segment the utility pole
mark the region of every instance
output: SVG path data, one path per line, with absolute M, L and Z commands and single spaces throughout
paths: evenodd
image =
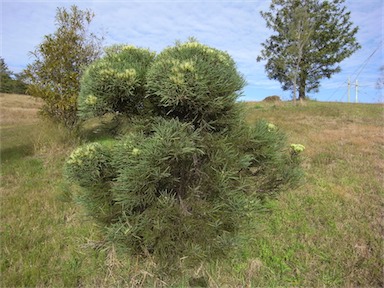
M 356 78 L 355 89 L 355 103 L 358 103 L 358 81 Z

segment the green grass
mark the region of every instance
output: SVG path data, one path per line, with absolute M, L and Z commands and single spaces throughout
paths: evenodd
M 304 167 L 306 178 L 300 187 L 283 193 L 272 199 L 267 200 L 262 211 L 256 211 L 253 220 L 241 232 L 238 239 L 239 248 L 230 252 L 226 260 L 215 263 L 205 264 L 195 271 L 188 271 L 176 279 L 161 279 L 152 273 L 154 263 L 117 255 L 113 247 L 106 249 L 98 249 L 102 236 L 95 224 L 86 217 L 82 209 L 72 200 L 72 186 L 62 179 L 62 168 L 66 157 L 79 142 L 59 128 L 39 122 L 28 125 L 24 123 L 1 126 L 1 207 L 0 212 L 1 230 L 1 287 L 74 287 L 79 286 L 100 287 L 123 286 L 129 287 L 164 286 L 170 285 L 187 287 L 189 276 L 199 277 L 203 275 L 211 287 L 235 286 L 262 287 L 285 286 L 350 286 L 383 287 L 383 224 L 382 220 L 384 160 L 384 111 L 382 105 L 374 105 L 308 102 L 305 106 L 293 107 L 286 103 L 278 104 L 258 103 L 246 103 L 247 119 L 251 123 L 262 117 L 287 132 L 290 143 L 300 143 L 306 145 Z
M 20 287 L 51 286 L 74 287 L 83 282 L 87 275 L 90 267 L 97 269 L 97 265 L 103 265 L 98 261 L 99 257 L 93 252 L 82 248 L 87 242 L 87 238 L 95 233 L 95 227 L 88 221 L 84 220 L 77 206 L 63 197 L 65 186 L 61 176 L 62 164 L 66 151 L 63 144 L 50 145 L 45 147 L 36 147 L 37 140 L 36 135 L 40 133 L 41 125 L 20 126 L 1 130 L 1 178 L 1 281 L 2 287 Z M 56 129 L 46 133 L 59 133 Z
M 311 102 L 303 107 L 282 106 L 282 107 L 267 106 L 262 110 L 249 108 L 248 115 L 251 122 L 260 117 L 274 123 L 288 132 L 292 142 L 302 143 L 307 147 L 306 154 L 307 158 L 304 164 L 306 172 L 306 182 L 302 187 L 282 194 L 276 199 L 270 201 L 270 214 L 262 214 L 261 223 L 263 232 L 256 237 L 254 244 L 255 257 L 264 263 L 264 267 L 254 281 L 255 286 L 272 286 L 276 285 L 299 286 L 369 286 L 378 287 L 383 284 L 382 271 L 383 267 L 382 232 L 381 214 L 383 205 L 383 143 L 383 105 L 359 105 Z

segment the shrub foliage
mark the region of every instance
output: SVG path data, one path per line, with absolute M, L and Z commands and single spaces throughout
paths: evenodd
M 108 225 L 116 216 L 114 211 L 116 211 L 117 207 L 114 202 L 112 194 L 110 190 L 112 186 L 112 182 L 116 175 L 115 170 L 112 166 L 112 156 L 111 145 L 107 145 L 100 143 L 92 143 L 79 147 L 71 153 L 67 161 L 65 168 L 65 172 L 66 176 L 74 181 L 83 188 L 83 192 L 78 198 L 79 202 L 84 205 L 90 216 L 91 216 L 103 224 Z
M 243 77 L 237 71 L 235 62 L 227 53 L 201 44 L 195 41 L 191 41 L 184 43 L 178 43 L 173 47 L 169 47 L 159 54 L 148 73 L 148 96 L 155 103 L 157 103 L 162 115 L 167 115 L 171 117 L 176 117 L 182 121 L 190 122 L 194 123 L 197 127 L 202 127 L 206 129 L 213 129 L 224 124 L 219 122 L 233 111 L 236 100 L 245 84 Z
M 84 119 L 96 116 L 101 116 L 107 113 L 122 113 L 128 116 L 142 115 L 147 112 L 148 101 L 145 100 L 146 92 L 145 88 L 147 71 L 149 66 L 154 58 L 155 54 L 149 50 L 126 45 L 114 46 L 106 50 L 106 55 L 89 66 L 83 76 L 81 83 L 81 88 L 78 100 L 79 116 Z
M 286 143 L 284 135 L 275 125 L 262 121 L 250 128 L 242 119 L 235 102 L 244 84 L 243 78 L 236 70 L 234 62 L 227 53 L 191 41 L 165 49 L 147 69 L 154 56 L 149 51 L 135 48 L 119 49 L 91 66 L 83 79 L 82 93 L 79 106 L 87 105 L 88 95 L 92 93 L 101 110 L 80 110 L 85 116 L 89 112 L 99 116 L 107 111 L 138 114 L 146 121 L 133 121 L 135 127 L 115 140 L 104 143 L 90 143 L 74 151 L 66 163 L 66 175 L 83 187 L 79 198 L 91 215 L 105 227 L 107 239 L 134 254 L 153 257 L 165 271 L 173 271 L 180 266 L 181 261 L 186 265 L 194 265 L 209 259 L 217 259 L 232 247 L 234 236 L 246 219 L 249 211 L 260 197 L 279 191 L 287 185 L 295 182 L 300 175 L 298 149 L 292 151 Z M 103 70 L 109 67 L 117 67 L 104 84 L 110 88 L 104 90 L 98 84 Z M 131 76 L 118 78 L 115 73 L 125 73 L 126 69 L 135 69 L 142 79 L 134 85 Z M 150 101 L 152 115 L 138 112 L 145 104 L 146 99 Z M 113 106 L 114 101 L 120 101 L 124 97 L 125 104 Z M 117 59 L 125 59 L 126 63 L 120 63 Z

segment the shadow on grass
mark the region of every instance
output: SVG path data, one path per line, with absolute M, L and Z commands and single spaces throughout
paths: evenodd
M 80 129 L 79 134 L 80 138 L 88 142 L 94 142 L 106 139 L 115 138 L 118 132 L 118 128 L 120 123 L 111 115 L 106 115 L 99 118 L 95 118 L 89 119 L 83 122 Z
M 3 163 L 7 161 L 18 160 L 27 156 L 30 156 L 34 154 L 34 148 L 32 143 L 28 144 L 24 144 L 11 147 L 3 148 L 0 151 L 0 158 Z

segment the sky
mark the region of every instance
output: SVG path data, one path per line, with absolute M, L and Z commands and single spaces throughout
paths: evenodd
M 261 45 L 274 32 L 266 28 L 265 21 L 260 15 L 260 11 L 267 11 L 271 1 L 263 0 L 214 1 L 208 0 L 163 1 L 155 0 L 134 1 L 96 0 L 92 1 L 16 0 L 1 0 L 0 54 L 11 71 L 18 73 L 34 60 L 30 53 L 43 41 L 44 36 L 56 32 L 55 17 L 57 7 L 69 7 L 75 4 L 80 8 L 91 10 L 96 14 L 89 29 L 99 35 L 105 35 L 104 46 L 115 44 L 128 44 L 151 49 L 152 51 L 161 52 L 165 47 L 172 46 L 176 40 L 186 41 L 191 35 L 204 44 L 228 52 L 236 62 L 238 70 L 243 74 L 247 82 L 239 101 L 260 101 L 271 95 L 278 95 L 284 100 L 290 100 L 291 91 L 283 91 L 278 81 L 268 79 L 264 68 L 265 62 L 255 61 L 262 49 Z M 384 45 L 383 41 L 384 25 L 384 0 L 346 0 L 345 6 L 351 13 L 351 20 L 359 29 L 357 39 L 362 48 L 340 63 L 341 72 L 321 81 L 320 91 L 316 93 L 309 93 L 310 98 L 320 101 L 348 102 L 348 78 L 350 78 L 350 101 L 364 103 L 384 102 L 383 90 L 377 89 L 376 84 L 379 77 L 384 77 L 379 68 L 384 65 Z M 356 79 L 358 84 L 356 93 Z

